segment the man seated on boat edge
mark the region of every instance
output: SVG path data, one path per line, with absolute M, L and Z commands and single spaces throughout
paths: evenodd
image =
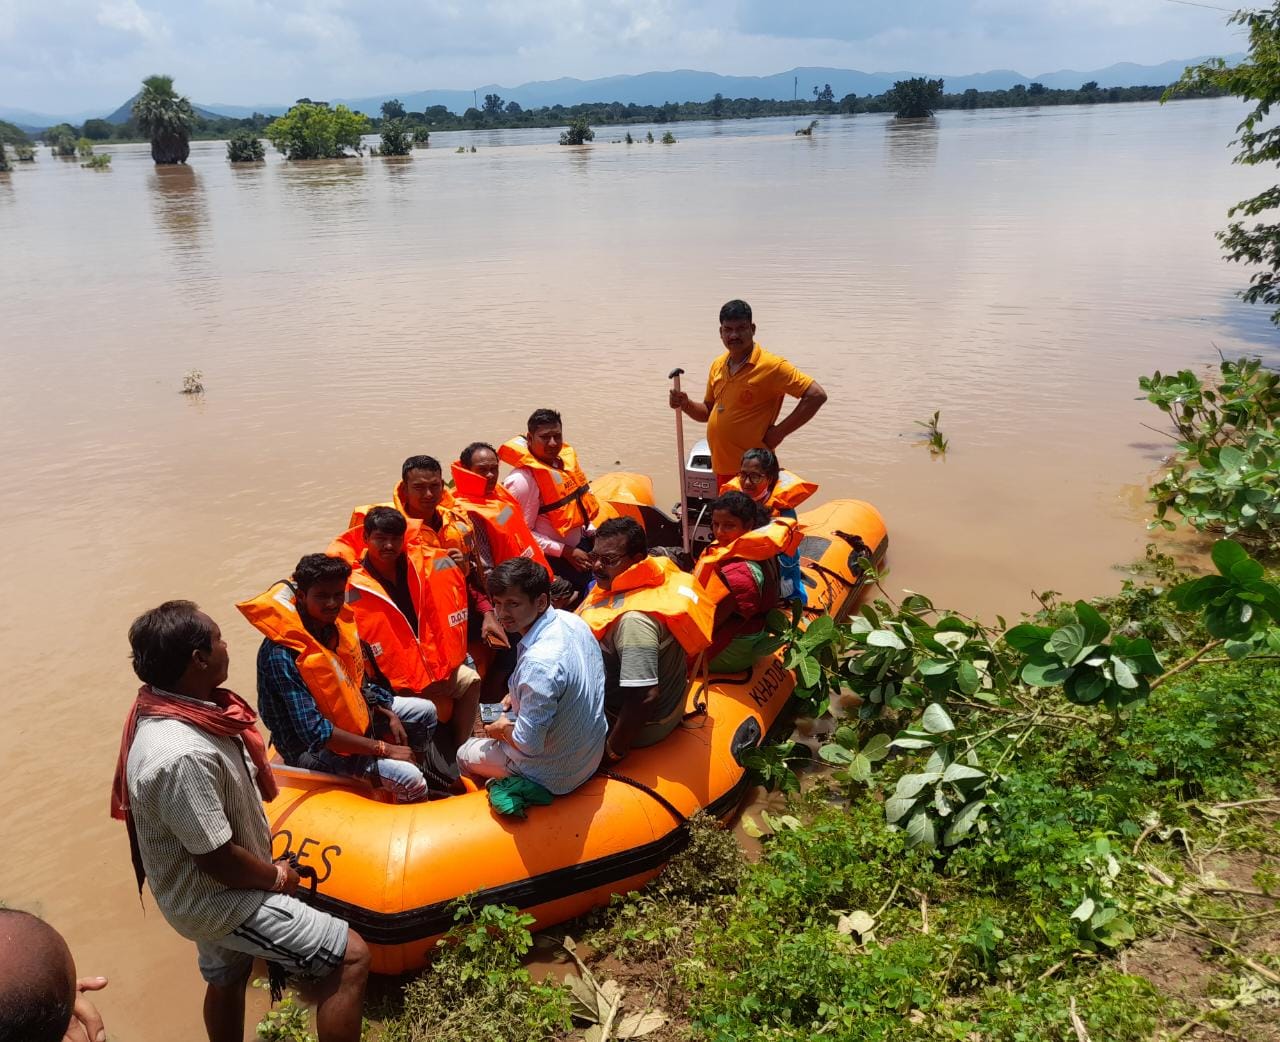
M 605 710 L 610 726 L 604 752 L 605 764 L 617 763 L 631 749 L 653 745 L 670 734 L 683 719 L 688 687 L 688 660 L 709 646 L 715 607 L 689 574 L 682 572 L 667 557 L 650 557 L 645 529 L 631 517 L 606 520 L 598 529 L 591 556 L 596 584 L 577 611 L 600 642 L 606 673 Z
M 437 738 L 452 738 L 444 751 L 449 759 L 473 731 L 480 694 L 480 676 L 466 663 L 468 604 L 465 579 L 448 552 L 407 542 L 407 519 L 395 508 L 380 506 L 371 509 L 360 526 L 345 533 L 330 546 L 330 552 L 353 564 L 347 596 L 366 655 L 365 660 L 375 682 L 397 696 L 411 700 L 428 699 L 434 704 L 438 722 L 448 723 L 449 730 Z
M 789 471 L 783 469 L 776 454 L 768 448 L 748 449 L 742 456 L 737 476 L 725 484 L 723 491 L 742 491 L 766 510 L 771 517 L 799 518 L 795 508 L 819 489 L 815 483 L 805 481 Z M 803 581 L 798 552 L 779 554 L 780 574 L 780 596 L 783 601 L 799 601 L 802 607 L 808 604 L 807 591 Z
M 224 687 L 230 658 L 216 623 L 189 601 L 169 601 L 139 616 L 128 631 L 134 670 L 143 683 L 124 728 L 111 799 L 111 815 L 126 822 L 139 890 L 147 879 L 157 906 L 175 932 L 196 943 L 200 973 L 207 985 L 203 1011 L 209 1042 L 243 1039 L 246 989 L 256 957 L 315 987 L 317 1036 L 321 1042 L 358 1042 L 371 955 L 361 937 L 344 921 L 294 898 L 301 879 L 287 862 L 271 860 L 271 834 L 262 803 L 276 798 L 278 790 L 252 708 Z
M 781 603 L 781 554 L 796 551 L 802 538 L 797 522 L 786 518 L 770 519 L 765 509 L 740 490 L 722 493 L 711 505 L 713 541 L 695 563 L 693 575 L 716 603 L 716 619 L 711 646 L 707 652 L 712 673 L 736 673 L 751 669 L 757 660 L 768 651 L 771 637 L 764 623 L 769 612 Z
M 484 728 L 486 737 L 469 739 L 458 751 L 459 768 L 477 778 L 523 777 L 556 795 L 567 794 L 588 780 L 600 764 L 607 727 L 604 711 L 604 666 L 600 649 L 588 626 L 578 616 L 550 607 L 550 577 L 545 568 L 526 558 L 515 558 L 497 566 L 490 575 L 489 589 L 499 620 L 506 630 L 521 634 L 517 650 L 517 661 L 503 705 L 508 712 Z
M 353 610 L 345 604 L 351 564 L 339 557 L 315 553 L 300 558 L 291 582 L 275 584 L 266 593 L 236 606 L 265 637 L 256 659 L 259 712 L 283 761 L 292 766 L 339 775 L 364 777 L 391 790 L 402 803 L 426 801 L 430 790 L 419 764 L 436 728 L 437 712 L 429 700 L 398 697 L 368 679 Z
M 754 339 L 756 330 L 750 304 L 737 298 L 723 305 L 719 314 L 719 335 L 726 352 L 715 359 L 711 366 L 703 402 L 695 402 L 686 392 L 669 391 L 669 404 L 692 419 L 707 424 L 706 436 L 719 489 L 734 476 L 744 450 L 759 447 L 775 449 L 785 438 L 811 420 L 827 400 L 827 394 L 817 382 L 783 358 L 766 351 Z M 799 399 L 787 418 L 779 420 L 783 401 L 788 395 Z
M 472 535 L 470 526 L 462 513 L 454 509 L 451 494 L 444 482 L 442 468 L 437 459 L 427 454 L 419 454 L 407 458 L 402 464 L 400 481 L 394 489 L 391 503 L 357 507 L 352 513 L 348 522 L 348 529 L 359 527 L 367 514 L 375 506 L 390 506 L 400 512 L 409 522 L 410 530 L 406 542 L 446 550 L 464 573 L 468 570 Z
M 563 438 L 562 416 L 555 410 L 540 407 L 529 416 L 526 434 L 509 440 L 499 448 L 499 458 L 515 468 L 502 483 L 519 503 L 525 520 L 544 554 L 553 574 L 568 579 L 581 594 L 592 578 L 587 553 L 590 549 L 592 520 L 600 509 L 573 449 Z

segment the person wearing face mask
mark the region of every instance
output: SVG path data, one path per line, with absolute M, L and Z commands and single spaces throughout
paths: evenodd
M 291 766 L 337 774 L 364 777 L 391 789 L 402 802 L 420 802 L 428 797 L 428 786 L 419 764 L 438 722 L 434 705 L 426 699 L 395 696 L 367 679 L 355 615 L 346 602 L 351 565 L 340 557 L 310 553 L 299 560 L 291 581 L 277 583 L 257 597 L 236 605 L 248 621 L 265 636 L 257 660 L 259 712 L 280 755 Z
M 464 573 L 468 571 L 472 533 L 464 514 L 453 507 L 453 495 L 444 483 L 441 464 L 431 455 L 414 455 L 402 463 L 402 478 L 394 490 L 391 504 L 378 504 L 393 507 L 408 519 L 407 545 L 419 544 L 448 552 Z M 361 506 L 353 511 L 348 522 L 348 530 L 360 527 L 372 506 Z
M 624 517 L 607 520 L 598 529 L 591 557 L 596 582 L 577 611 L 600 643 L 606 672 L 605 709 L 610 725 L 604 753 L 605 764 L 617 763 L 631 749 L 653 745 L 670 734 L 683 719 L 688 683 L 687 661 L 710 645 L 715 608 L 690 574 L 682 572 L 668 557 L 649 557 L 645 529 L 633 519 Z
M 504 443 L 499 450 L 499 458 L 515 468 L 502 483 L 520 505 L 525 521 L 555 574 L 570 581 L 579 593 L 584 592 L 592 576 L 589 558 L 591 525 L 600 508 L 572 447 L 564 441 L 561 415 L 552 409 L 538 409 L 529 417 L 526 434 Z
M 789 435 L 812 419 L 828 398 L 824 388 L 785 359 L 764 350 L 754 339 L 756 330 L 750 305 L 742 300 L 730 300 L 719 312 L 719 333 L 725 352 L 712 363 L 703 402 L 694 401 L 686 392 L 670 390 L 669 405 L 694 420 L 707 424 L 707 440 L 720 489 L 733 477 L 745 450 L 759 447 L 774 449 Z M 780 419 L 782 404 L 787 395 L 799 399 L 789 415 Z
M 733 673 L 751 669 L 769 635 L 765 628 L 766 617 L 781 601 L 781 555 L 795 553 L 803 537 L 798 522 L 787 518 L 770 519 L 763 507 L 740 490 L 722 493 L 711 505 L 713 542 L 695 562 L 693 576 L 716 604 L 716 620 L 712 643 L 707 652 L 712 672 Z
M 771 517 L 797 519 L 795 507 L 806 500 L 817 491 L 818 486 L 780 468 L 777 456 L 769 449 L 749 449 L 743 454 L 737 475 L 724 485 L 724 491 L 742 491 L 765 509 Z M 780 598 L 784 601 L 798 601 L 802 606 L 807 605 L 807 593 L 803 582 L 798 553 L 780 554 Z

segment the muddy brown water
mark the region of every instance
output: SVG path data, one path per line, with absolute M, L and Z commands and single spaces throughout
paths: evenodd
M 663 501 L 675 499 L 673 418 L 665 403 L 667 370 L 683 365 L 696 391 L 717 348 L 716 309 L 736 295 L 755 305 L 760 341 L 820 379 L 832 398 L 816 420 L 782 446 L 783 463 L 823 485 L 819 497 L 863 497 L 883 509 L 891 534 L 892 589 L 914 588 L 958 609 L 1012 615 L 1032 606 L 1031 588 L 1091 596 L 1117 587 L 1116 564 L 1139 556 L 1146 539 L 1141 491 L 1166 442 L 1140 425 L 1159 416 L 1136 398 L 1138 374 L 1212 362 L 1215 350 L 1276 352 L 1266 315 L 1233 299 L 1245 273 L 1221 260 L 1213 236 L 1229 204 L 1266 184 L 1268 173 L 1231 166 L 1227 146 L 1242 110 L 1231 99 L 1173 104 L 952 113 L 915 125 L 873 116 L 824 119 L 811 139 L 795 137 L 793 120 L 675 126 L 678 145 L 612 144 L 607 130 L 587 149 L 559 149 L 551 131 L 440 136 L 412 158 L 230 168 L 220 143 L 196 143 L 188 168 L 155 170 L 144 146 L 112 147 L 112 170 L 98 173 L 47 155 L 0 178 L 0 316 L 0 532 L 9 551 L 0 639 L 5 676 L 0 752 L 5 771 L 0 899 L 47 915 L 70 940 L 82 970 L 113 978 L 100 1000 L 116 1039 L 165 1040 L 201 1037 L 194 953 L 134 894 L 123 829 L 107 818 L 108 788 L 122 718 L 134 688 L 124 634 L 134 614 L 168 597 L 192 597 L 219 619 L 232 645 L 231 687 L 253 698 L 255 635 L 233 610 L 339 531 L 352 505 L 387 496 L 405 455 L 428 451 L 447 463 L 467 441 L 508 437 L 534 406 L 558 406 L 589 473 L 628 468 L 653 474 Z M 951 448 L 932 460 L 912 424 L 938 409 Z M 205 396 L 177 394 L 188 370 L 203 372 Z

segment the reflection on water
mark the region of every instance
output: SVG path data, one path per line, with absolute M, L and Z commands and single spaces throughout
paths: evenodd
M 938 121 L 936 117 L 904 119 L 892 118 L 884 125 L 890 163 L 900 167 L 926 167 L 936 163 L 938 147 Z
M 9 548 L 7 588 L 21 592 L 22 610 L 0 614 L 0 659 L 7 667 L 0 755 L 12 779 L 40 779 L 2 798 L 8 848 L 0 863 L 0 898 L 50 913 L 88 971 L 114 976 L 102 1003 L 121 1038 L 199 1038 L 198 983 L 191 952 L 153 912 L 139 914 L 123 834 L 103 810 L 121 719 L 134 686 L 123 637 L 134 614 L 168 597 L 191 597 L 211 611 L 231 643 L 231 687 L 253 700 L 256 636 L 231 607 L 334 537 L 354 504 L 384 499 L 405 456 L 425 451 L 447 462 L 470 440 L 503 441 L 539 406 L 559 407 L 588 473 L 627 468 L 652 473 L 660 502 L 677 498 L 666 372 L 681 365 L 694 389 L 719 349 L 715 316 L 723 300 L 742 296 L 754 306 L 759 339 L 819 379 L 831 397 L 816 419 L 782 445 L 783 464 L 821 485 L 818 499 L 856 495 L 879 505 L 892 531 L 890 591 L 911 586 L 952 607 L 1015 617 L 1033 587 L 1086 596 L 1116 587 L 1112 564 L 1139 556 L 1146 538 L 1140 489 L 1153 467 L 1152 409 L 1135 399 L 1138 374 L 1195 366 L 1276 338 L 1234 294 L 1247 274 L 1221 261 L 1214 236 L 1230 204 L 1267 186 L 1268 171 L 1231 166 L 1228 147 L 1241 107 L 1227 100 L 1023 112 L 949 113 L 912 125 L 868 115 L 823 117 L 810 142 L 796 140 L 796 119 L 678 125 L 679 145 L 558 147 L 558 129 L 442 134 L 410 161 L 373 158 L 231 168 L 222 142 L 195 143 L 188 168 L 155 169 L 144 146 L 113 146 L 112 171 L 101 176 L 49 159 L 0 181 L 0 238 L 7 259 L 0 360 L 0 529 Z M 950 447 L 944 463 L 918 448 L 917 426 L 937 409 Z M 204 372 L 202 400 L 178 393 L 189 369 Z M 67 755 L 48 755 L 49 719 Z
M 208 222 L 207 204 L 198 174 L 191 166 L 179 164 L 175 165 L 156 166 L 148 177 L 153 203 L 153 210 L 160 225 L 166 231 L 174 246 L 180 252 L 197 252 L 201 245 L 201 236 Z

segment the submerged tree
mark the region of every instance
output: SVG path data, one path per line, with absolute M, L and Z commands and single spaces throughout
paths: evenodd
M 413 142 L 407 126 L 403 121 L 391 119 L 384 121 L 381 131 L 381 139 L 380 154 L 384 156 L 404 156 L 412 154 Z
M 153 162 L 160 165 L 185 163 L 190 151 L 189 141 L 195 116 L 190 100 L 177 94 L 173 87 L 173 77 L 165 75 L 152 75 L 143 80 L 143 88 L 135 100 L 132 112 L 141 132 L 150 138 Z
M 898 118 L 919 118 L 931 116 L 938 105 L 943 92 L 944 84 L 943 79 L 929 80 L 923 77 L 917 77 L 906 80 L 897 81 L 886 96 L 892 105 Z
M 1187 69 L 1180 81 L 1169 89 L 1162 100 L 1205 87 L 1220 89 L 1256 104 L 1238 126 L 1240 150 L 1233 161 L 1247 165 L 1280 162 L 1280 126 L 1264 125 L 1272 107 L 1280 101 L 1280 1 L 1267 10 L 1237 11 L 1228 21 L 1248 27 L 1250 46 L 1247 60 L 1231 67 L 1220 58 Z M 1231 261 L 1263 266 L 1251 277 L 1249 287 L 1238 294 L 1249 303 L 1261 302 L 1276 308 L 1270 319 L 1280 326 L 1280 223 L 1257 223 L 1250 227 L 1237 219 L 1217 235 Z M 1227 217 L 1257 218 L 1280 207 L 1280 184 L 1232 206 Z
M 291 160 L 303 160 L 329 158 L 345 158 L 348 147 L 359 153 L 363 146 L 361 137 L 367 128 L 368 122 L 365 116 L 342 105 L 331 108 L 326 104 L 297 103 L 283 116 L 278 118 L 265 128 L 264 133 L 274 146 Z
M 561 133 L 559 144 L 564 145 L 581 145 L 594 139 L 594 132 L 590 126 L 586 116 L 580 116 L 572 119 L 567 130 Z
M 7 172 L 10 170 L 10 165 L 6 153 L 4 142 L 0 139 L 0 173 Z
M 265 161 L 265 149 L 256 132 L 248 129 L 242 129 L 233 133 L 227 143 L 227 157 L 230 162 L 238 163 L 261 162 Z

